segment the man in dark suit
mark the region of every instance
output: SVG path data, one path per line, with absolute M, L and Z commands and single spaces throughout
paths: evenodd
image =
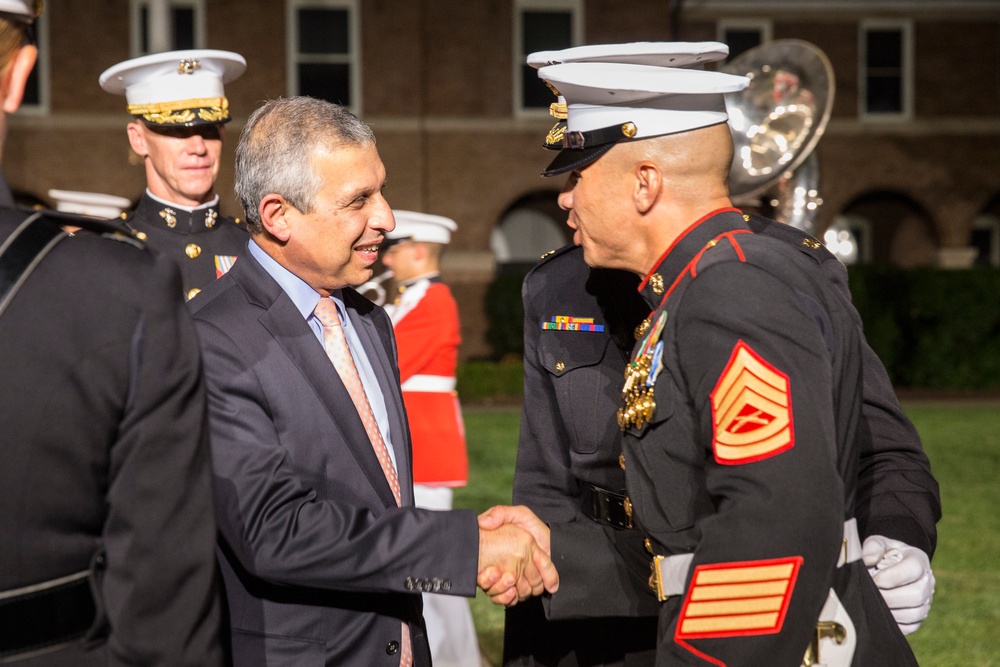
M 413 508 L 410 443 L 400 389 L 391 322 L 385 312 L 350 288 L 370 278 L 380 242 L 395 223 L 382 191 L 386 177 L 370 128 L 339 105 L 302 97 L 270 101 L 251 115 L 237 146 L 236 181 L 252 238 L 240 261 L 193 302 L 193 313 L 203 346 L 208 387 L 221 563 L 228 605 L 233 661 L 239 665 L 429 665 L 430 658 L 421 615 L 420 592 L 472 596 L 477 582 L 493 594 L 513 584 L 518 598 L 558 587 L 551 561 L 524 530 L 512 525 L 481 532 L 471 511 L 438 512 Z
M 221 666 L 220 601 L 217 583 L 205 395 L 196 336 L 180 294 L 180 275 L 173 263 L 150 252 L 121 229 L 85 218 L 16 209 L 6 184 L 0 176 L 0 420 L 4 432 L 0 448 L 0 662 L 57 667 L 149 665 L 202 667 Z M 29 33 L 35 13 L 32 1 L 0 0 L 0 138 L 5 114 L 17 110 L 36 52 Z M 84 228 L 69 237 L 60 225 Z

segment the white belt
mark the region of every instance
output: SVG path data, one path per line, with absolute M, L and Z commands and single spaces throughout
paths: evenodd
M 672 596 L 683 594 L 693 556 L 691 553 L 668 556 L 657 555 L 652 558 L 649 585 L 661 602 Z M 856 519 L 852 518 L 844 523 L 843 540 L 837 567 L 841 567 L 846 563 L 854 562 L 861 559 L 862 549 L 860 537 L 858 532 Z
M 428 375 L 414 375 L 407 379 L 401 386 L 402 391 L 440 393 L 449 393 L 455 390 L 456 384 L 456 377 Z

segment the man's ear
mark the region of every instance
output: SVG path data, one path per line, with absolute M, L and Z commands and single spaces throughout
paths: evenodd
M 3 111 L 7 113 L 14 113 L 20 106 L 23 98 L 25 86 L 37 59 L 37 49 L 34 45 L 28 44 L 19 48 L 10 61 L 0 76 L 0 88 L 2 93 Z
M 662 175 L 658 166 L 650 161 L 641 161 L 634 166 L 635 183 L 633 193 L 634 203 L 638 212 L 644 215 L 651 210 L 660 196 L 663 185 Z
M 143 158 L 147 156 L 149 152 L 145 138 L 145 128 L 141 126 L 140 121 L 133 121 L 129 123 L 126 128 L 129 142 L 131 149 L 138 155 Z
M 272 193 L 263 197 L 258 208 L 260 219 L 264 230 L 280 242 L 285 244 L 289 239 L 291 234 L 292 222 L 290 215 L 295 209 L 280 195 Z

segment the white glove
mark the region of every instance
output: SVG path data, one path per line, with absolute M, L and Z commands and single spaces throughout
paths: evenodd
M 920 549 L 886 537 L 875 535 L 864 539 L 862 558 L 903 634 L 910 634 L 916 631 L 928 615 L 935 587 L 935 580 L 927 554 Z

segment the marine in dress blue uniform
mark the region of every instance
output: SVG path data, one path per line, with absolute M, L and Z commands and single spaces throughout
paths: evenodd
M 640 327 L 622 387 L 619 425 L 623 431 L 627 482 L 635 524 L 646 534 L 655 565 L 653 581 L 661 603 L 656 664 L 799 664 L 820 649 L 830 664 L 913 664 L 912 654 L 864 567 L 854 513 L 858 454 L 862 447 L 861 339 L 849 307 L 801 253 L 787 244 L 752 232 L 742 214 L 728 205 L 723 172 L 732 151 L 721 93 L 739 89 L 741 77 L 634 65 L 572 64 L 544 67 L 539 74 L 568 100 L 565 147 L 545 175 L 573 171 L 561 198 L 589 263 L 647 274 L 640 287 L 652 312 Z M 615 151 L 617 145 L 667 135 L 679 137 Z M 605 207 L 618 213 L 619 230 L 593 213 Z
M 181 269 L 185 297 L 190 299 L 208 284 L 228 271 L 237 257 L 245 250 L 249 236 L 239 219 L 222 215 L 214 188 L 225 124 L 231 120 L 228 101 L 224 93 L 224 85 L 238 78 L 245 69 L 245 60 L 237 53 L 214 50 L 184 50 L 147 55 L 120 63 L 106 70 L 100 77 L 100 86 L 109 93 L 125 95 L 133 120 L 128 127 L 129 140 L 134 151 L 143 158 L 147 177 L 147 189 L 134 210 L 123 217 L 124 223 L 152 248 L 172 258 Z

